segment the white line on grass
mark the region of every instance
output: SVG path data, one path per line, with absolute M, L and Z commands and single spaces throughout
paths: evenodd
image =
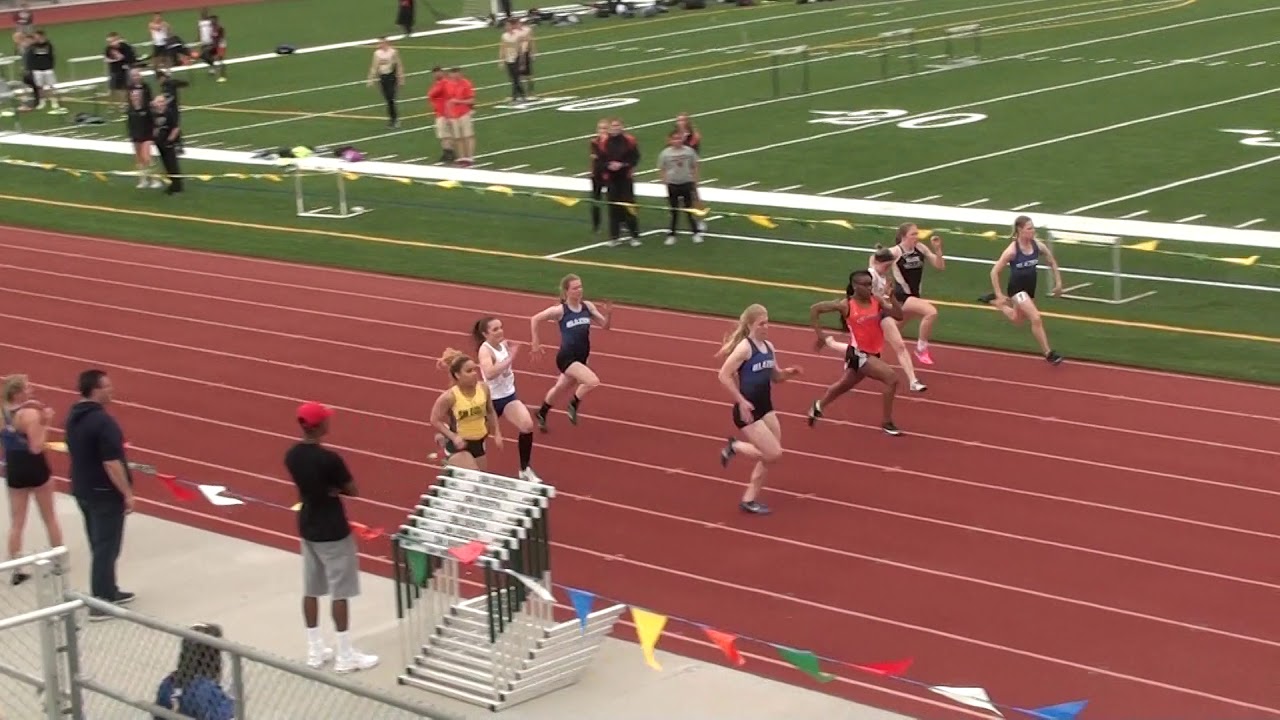
M 603 241 L 578 247 L 544 256 L 544 259 L 553 259 L 601 247 L 607 246 L 609 241 Z
M 941 197 L 941 194 L 934 194 L 914 199 L 909 202 L 918 203 L 927 202 Z
M 785 192 L 795 190 L 804 186 L 801 184 L 795 184 L 793 185 L 789 185 L 773 189 L 771 192 Z
M 888 124 L 894 124 L 939 113 L 969 108 L 1002 101 L 1021 98 L 1164 69 L 1181 65 L 1183 61 L 1141 68 L 1007 95 L 933 110 L 924 113 L 856 126 L 702 158 L 701 163 L 774 149 L 864 130 Z M 1049 52 L 1141 36 L 1163 31 L 1199 25 L 1205 23 L 1280 10 L 1278 6 L 1210 17 L 1078 42 L 1031 52 Z M 967 69 L 1018 58 L 1032 53 L 1025 53 L 1002 58 L 980 61 L 963 67 Z M 1280 44 L 1280 40 L 1205 56 L 1201 59 Z M 899 78 L 915 78 L 940 72 L 948 72 L 954 68 L 948 67 L 890 78 L 887 83 Z M 798 99 L 852 88 L 837 88 L 830 90 L 793 96 L 789 99 Z M 765 101 L 758 104 L 767 104 L 774 101 Z M 699 116 L 705 116 L 710 113 L 702 112 Z M 643 171 L 640 175 L 655 171 Z
M 1260 160 L 1226 169 L 1188 178 L 1123 196 L 1102 201 L 1079 207 L 1068 211 L 1064 214 L 1071 215 L 1120 202 L 1161 192 L 1165 190 L 1227 175 L 1267 164 L 1273 162 L 1280 161 L 1280 155 L 1275 155 Z
M 1237 229 L 1244 229 L 1263 222 L 1265 221 L 1265 218 L 1258 218 L 1245 222 L 1234 227 Z
M 936 165 L 824 191 L 818 194 L 824 196 L 884 183 L 955 167 L 1094 135 L 1132 126 L 1262 97 L 1280 92 L 1280 87 L 1235 97 L 1227 99 L 1138 118 L 1009 148 Z M 1183 63 L 1170 63 L 1106 76 L 1082 83 L 1072 83 L 1066 87 L 1178 66 Z M 1244 52 L 1267 46 L 1280 45 L 1280 40 L 1258 46 L 1241 48 L 1224 53 Z M 964 107 L 971 107 L 985 103 L 975 103 Z M 945 111 L 957 109 L 953 106 Z
M 538 171 L 538 174 L 550 174 L 555 173 L 564 169 L 561 165 L 557 167 L 545 170 Z
M 752 181 L 732 186 L 730 189 L 743 189 L 754 186 L 759 184 L 759 181 Z
M 885 191 L 882 192 L 866 196 L 866 200 L 875 199 L 887 196 L 893 194 L 893 191 Z
M 985 203 L 989 201 L 989 198 L 982 198 L 980 199 L 960 204 L 959 207 L 971 207 Z
M 1038 206 L 1042 204 L 1040 201 L 1034 201 L 1034 202 L 1023 204 L 1012 208 L 1013 211 L 1019 211 L 1027 209 Z
M 1197 214 L 1185 217 L 1176 221 L 1178 223 L 1185 223 L 1200 219 L 1207 216 L 1204 214 Z
M 1120 219 L 1130 219 L 1142 216 L 1148 214 L 1149 211 L 1144 209 L 1145 210 L 1140 210 L 1123 215 Z

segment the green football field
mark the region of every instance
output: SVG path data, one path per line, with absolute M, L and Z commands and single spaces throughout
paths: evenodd
M 1117 219 L 1278 232 L 1280 57 L 1280 5 L 1256 0 L 905 0 L 676 9 L 652 18 L 582 18 L 576 26 L 537 28 L 536 100 L 515 107 L 496 57 L 497 31 L 449 23 L 422 27 L 434 33 L 398 42 L 410 75 L 400 107 L 404 124 L 389 129 L 376 91 L 365 84 L 371 43 L 353 44 L 395 30 L 387 17 L 337 0 L 284 1 L 220 8 L 233 59 L 271 52 L 283 42 L 303 49 L 344 42 L 347 46 L 232 64 L 226 84 L 189 71 L 183 127 L 189 148 L 241 151 L 280 147 L 354 145 L 373 159 L 430 166 L 439 155 L 424 97 L 433 65 L 462 65 L 478 87 L 477 168 L 573 178 L 586 169 L 586 140 L 599 116 L 619 115 L 638 138 L 647 164 L 655 157 L 676 113 L 690 112 L 703 135 L 703 187 Z M 374 211 L 345 221 L 294 217 L 292 180 L 225 177 L 271 169 L 187 160 L 183 172 L 204 176 L 180 199 L 135 189 L 130 178 L 6 167 L 0 179 L 0 221 L 544 291 L 565 271 L 589 273 L 595 292 L 623 301 L 735 315 L 746 303 L 762 301 L 778 320 L 802 321 L 810 302 L 835 289 L 909 215 L 877 216 L 714 203 L 706 244 L 663 247 L 666 217 L 651 199 L 639 211 L 644 248 L 601 248 L 589 229 L 587 205 L 514 187 L 512 192 L 366 179 L 347 183 L 350 201 Z M 1120 253 L 1124 272 L 1152 279 L 1126 280 L 1125 293 L 1157 293 L 1122 306 L 1044 298 L 1053 345 L 1066 355 L 1276 382 L 1280 377 L 1280 249 L 1159 241 L 1134 235 Z M 942 304 L 937 340 L 1031 350 L 1031 338 L 973 299 L 989 288 L 988 271 L 1007 226 L 921 221 L 946 239 L 947 270 L 926 275 L 926 293 Z M 108 29 L 142 40 L 146 16 L 50 28 L 64 80 L 100 75 L 101 63 L 66 61 L 96 54 Z M 124 155 L 3 145 L 7 158 L 93 172 L 131 170 Z M 121 123 L 76 127 L 64 117 L 22 112 L 20 131 L 78 139 L 123 139 Z M 1060 243 L 1058 257 L 1072 271 L 1109 269 L 1110 250 Z M 1068 285 L 1091 282 L 1094 295 L 1110 291 L 1107 277 L 1069 271 Z M 303 183 L 315 203 L 335 191 L 332 176 Z M 167 14 L 180 33 L 194 38 L 195 12 Z M 976 24 L 981 30 L 951 39 L 947 29 Z M 457 1 L 434 6 L 445 16 L 461 15 Z M 73 111 L 95 108 L 82 91 Z

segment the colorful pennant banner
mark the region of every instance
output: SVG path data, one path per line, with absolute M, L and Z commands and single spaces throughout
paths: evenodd
M 583 202 L 605 206 L 612 204 L 608 201 L 521 190 L 503 185 L 469 186 L 455 180 L 419 180 L 402 177 L 339 172 L 345 180 L 393 181 L 400 184 L 425 186 L 448 190 L 462 189 L 484 194 L 545 199 L 567 208 L 574 207 Z M 881 231 L 896 231 L 896 226 L 852 222 L 845 219 L 811 219 L 716 210 L 716 214 L 722 218 L 740 219 L 767 229 L 776 229 L 785 223 L 810 229 L 825 224 L 851 230 L 859 228 Z M 1238 257 L 1220 257 L 1199 253 L 1160 249 L 1160 241 L 1147 240 L 1121 246 L 1121 249 L 1244 266 L 1280 269 L 1280 264 L 1260 263 L 1261 255 Z M 1 164 L 52 172 L 60 172 L 79 179 L 91 177 L 103 182 L 122 177 L 135 178 L 138 174 L 133 171 L 96 171 L 66 167 L 51 163 L 0 158 Z M 296 170 L 286 167 L 284 173 L 230 173 L 181 175 L 183 179 L 205 182 L 221 179 L 260 181 L 282 183 L 292 178 Z M 936 233 L 951 236 L 981 238 L 991 240 L 1008 238 L 1007 232 L 987 231 L 979 232 L 957 229 L 939 228 L 919 231 L 922 240 Z M 669 212 L 668 206 L 616 203 L 625 206 L 630 214 L 635 215 L 641 210 Z M 681 208 L 678 210 L 699 217 L 706 217 L 711 211 L 706 208 Z M 311 176 L 331 176 L 335 174 L 316 171 L 307 171 L 300 174 Z M 1057 244 L 1088 244 L 1068 239 L 1058 239 Z
M 755 638 L 733 634 L 690 620 L 658 613 L 629 605 L 632 620 L 645 663 L 655 671 L 663 670 L 654 653 L 670 620 L 700 629 L 733 667 L 746 666 L 746 658 L 738 646 L 741 640 L 771 649 L 779 659 L 822 685 L 844 677 L 821 669 L 824 663 L 831 667 L 843 667 L 927 690 L 959 704 L 987 711 L 998 717 L 1006 717 L 1003 711 L 1013 711 L 1037 720 L 1076 720 L 1088 704 L 1087 700 L 1068 701 L 1029 709 L 995 703 L 984 688 L 933 684 L 906 677 L 915 660 L 911 658 L 871 663 L 853 664 L 818 655 L 812 651 L 794 648 Z M 128 466 L 134 471 L 153 475 L 176 501 L 187 503 L 203 498 L 215 507 L 230 507 L 251 504 L 298 512 L 302 503 L 289 507 L 230 492 L 225 486 L 205 484 L 158 472 L 149 464 L 130 462 Z M 627 604 L 581 589 L 565 586 L 555 586 L 564 590 L 585 634 L 588 619 L 597 598 L 618 604 Z M 419 586 L 426 584 L 429 565 L 427 555 L 417 551 L 407 551 L 406 560 L 412 581 Z M 473 563 L 487 552 L 487 547 L 482 541 L 471 541 L 448 551 L 462 563 Z M 546 602 L 557 602 L 553 590 L 537 580 L 508 569 L 509 573 Z M 369 541 L 394 537 L 382 528 L 351 521 L 350 526 L 359 539 Z M 66 442 L 46 442 L 46 451 L 67 453 Z

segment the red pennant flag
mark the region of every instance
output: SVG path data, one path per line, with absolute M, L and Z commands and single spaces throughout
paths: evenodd
M 199 497 L 199 493 L 192 489 L 178 482 L 176 476 L 157 473 L 156 478 L 160 480 L 174 497 L 177 500 L 183 502 L 189 502 Z
M 475 540 L 461 546 L 452 548 L 447 552 L 460 562 L 467 564 L 473 563 L 480 557 L 486 553 L 487 549 L 486 544 L 479 540 Z
M 891 677 L 897 677 L 905 674 L 913 663 L 913 658 L 908 658 L 902 660 L 868 664 L 864 665 L 850 664 L 850 667 L 874 674 Z
M 375 540 L 385 534 L 383 528 L 371 528 L 361 523 L 351 521 L 349 525 L 351 529 L 360 539 L 367 540 Z
M 737 636 L 710 628 L 703 628 L 706 634 L 721 650 L 726 656 L 730 662 L 737 666 L 741 666 L 745 664 L 745 660 L 736 647 Z

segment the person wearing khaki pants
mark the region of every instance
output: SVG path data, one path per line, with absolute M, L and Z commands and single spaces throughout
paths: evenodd
M 435 134 L 441 145 L 442 154 L 438 162 L 443 163 L 451 163 L 457 159 L 454 148 L 454 137 L 452 123 L 449 117 L 449 106 L 448 101 L 451 94 L 452 82 L 446 75 L 441 67 L 437 66 L 432 69 L 434 81 L 427 94 L 428 101 L 431 105 L 435 121 Z
M 462 73 L 461 69 L 455 67 L 449 70 L 450 90 L 446 114 L 451 120 L 454 145 L 458 155 L 457 163 L 465 166 L 473 164 L 475 146 L 474 128 L 472 114 L 475 101 L 475 92 L 473 84 Z

